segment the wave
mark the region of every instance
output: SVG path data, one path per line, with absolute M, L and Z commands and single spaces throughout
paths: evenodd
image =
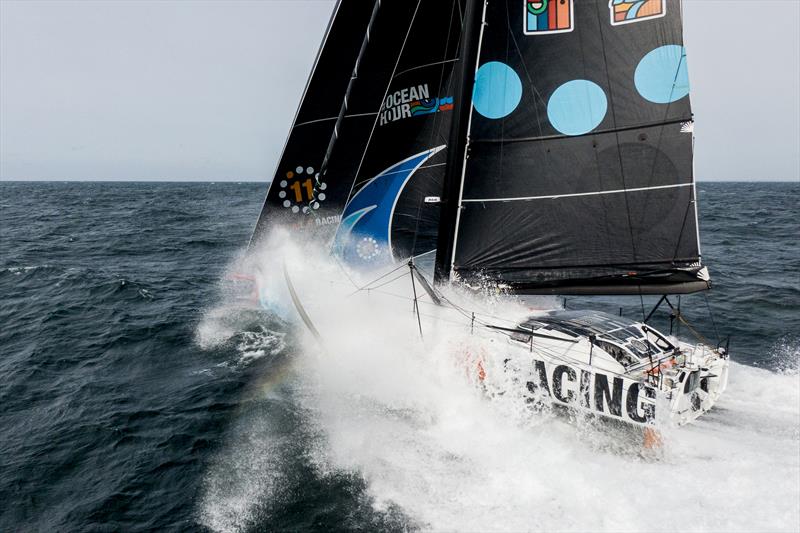
M 787 371 L 774 372 L 732 362 L 729 388 L 716 407 L 695 424 L 680 428 L 662 427 L 664 445 L 657 451 L 642 450 L 640 435 L 576 416 L 531 409 L 512 392 L 522 387 L 507 376 L 509 394 L 487 397 L 466 374 L 463 352 L 493 349 L 460 330 L 427 335 L 424 342 L 403 327 L 386 328 L 387 315 L 397 315 L 397 307 L 379 309 L 380 303 L 366 309 L 338 305 L 336 313 L 317 316 L 319 329 L 337 332 L 325 351 L 307 341 L 294 356 L 294 371 L 260 400 L 264 403 L 236 421 L 230 437 L 206 476 L 198 520 L 215 531 L 230 531 L 275 525 L 312 482 L 298 481 L 297 472 L 305 472 L 316 484 L 351 475 L 363 483 L 363 498 L 377 517 L 400 517 L 400 529 L 495 531 L 554 530 L 674 531 L 678 530 L 795 531 L 800 524 L 800 456 L 800 376 L 797 371 L 797 344 L 778 349 L 775 357 L 786 359 Z M 490 377 L 501 365 L 489 360 L 485 368 Z

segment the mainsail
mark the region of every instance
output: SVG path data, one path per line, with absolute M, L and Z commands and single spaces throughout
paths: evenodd
M 478 276 L 496 280 L 513 290 L 526 293 L 650 293 L 689 292 L 708 288 L 707 275 L 700 265 L 692 159 L 692 117 L 681 23 L 681 4 L 676 0 L 527 0 L 491 1 L 486 2 L 485 23 L 473 91 L 473 104 L 467 154 L 456 217 L 441 222 L 454 224 L 456 236 L 451 250 L 440 249 L 453 272 L 465 280 Z

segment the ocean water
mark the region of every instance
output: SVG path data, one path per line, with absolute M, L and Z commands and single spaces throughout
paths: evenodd
M 84 183 L 0 183 L 0 531 L 262 531 L 269 530 L 674 531 L 800 531 L 800 228 L 797 215 L 800 187 L 797 183 L 699 183 L 703 256 L 715 279 L 713 292 L 681 298 L 682 308 L 707 338 L 717 341 L 729 336 L 733 363 L 729 389 L 716 408 L 694 425 L 666 434 L 664 450 L 646 457 L 601 427 L 517 411 L 506 405 L 483 401 L 468 384 L 458 382 L 436 353 L 410 353 L 366 338 L 363 349 L 334 358 L 312 357 L 287 324 L 271 313 L 229 305 L 230 266 L 243 252 L 266 190 L 264 184 Z M 639 317 L 654 299 L 567 299 L 567 308 L 592 306 Z

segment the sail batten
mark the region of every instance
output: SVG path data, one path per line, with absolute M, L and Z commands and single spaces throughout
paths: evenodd
M 592 196 L 610 194 L 616 194 L 647 191 L 651 190 L 692 186 L 692 183 L 685 183 L 681 184 L 676 184 L 634 188 L 587 192 L 579 193 L 569 193 L 552 195 L 509 198 L 487 198 L 465 199 L 461 203 L 480 202 L 502 202 L 525 201 L 547 199 L 556 199 L 583 196 Z
M 300 123 L 294 125 L 292 129 L 296 129 L 300 127 L 317 123 L 329 121 L 335 121 L 340 117 L 336 116 L 329 117 L 321 118 L 318 119 L 310 120 Z M 348 114 L 344 115 L 344 119 L 352 118 L 356 118 L 369 116 L 373 116 L 377 115 L 377 112 L 364 112 L 366 113 L 352 114 Z
M 553 140 L 592 136 L 609 133 L 618 133 L 654 127 L 661 127 L 674 124 L 679 124 L 683 126 L 691 121 L 691 116 L 684 118 L 680 118 L 666 122 L 659 122 L 643 123 L 625 127 L 601 130 L 600 129 L 587 133 L 576 135 L 545 135 L 529 137 L 518 137 L 484 138 L 471 140 L 471 144 L 483 144 L 500 143 L 509 144 L 514 143 L 533 142 Z

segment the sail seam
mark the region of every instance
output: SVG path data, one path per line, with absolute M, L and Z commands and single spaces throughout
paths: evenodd
M 665 122 L 658 122 L 641 124 L 618 129 L 596 130 L 585 134 L 577 135 L 552 135 L 533 137 L 507 138 L 497 139 L 473 139 L 472 143 L 476 144 L 485 143 L 505 143 L 530 142 L 565 139 L 569 138 L 590 137 L 599 135 L 617 133 L 647 128 L 658 127 L 674 124 L 682 124 L 692 119 L 690 118 L 683 118 Z
M 546 199 L 557 199 L 573 197 L 589 196 L 637 192 L 649 190 L 675 188 L 692 186 L 693 183 L 655 186 L 634 188 L 627 188 L 604 191 L 596 191 L 581 193 L 574 193 L 551 195 L 503 198 L 491 198 L 469 199 L 463 199 L 462 203 L 500 202 L 523 201 Z

